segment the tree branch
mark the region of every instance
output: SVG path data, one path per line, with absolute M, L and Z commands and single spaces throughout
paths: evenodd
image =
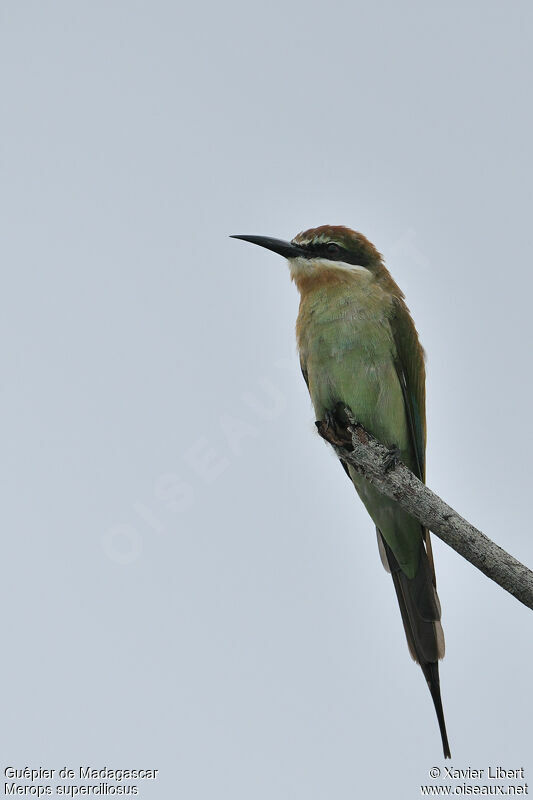
M 529 608 L 533 610 L 533 572 L 497 545 L 449 506 L 412 473 L 397 457 L 356 422 L 349 409 L 344 409 L 349 421 L 348 431 L 351 437 L 351 441 L 332 426 L 329 420 L 316 423 L 320 435 L 330 443 L 341 460 L 354 468 L 385 495 L 393 499 L 407 512 L 472 564 Z

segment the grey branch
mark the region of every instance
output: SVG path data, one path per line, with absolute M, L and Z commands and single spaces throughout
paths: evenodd
M 378 441 L 353 419 L 349 409 L 344 409 L 351 423 L 348 429 L 352 441 L 342 437 L 329 422 L 316 422 L 320 435 L 330 443 L 342 461 L 352 466 L 381 492 L 396 501 L 406 511 L 472 564 L 529 608 L 533 609 L 533 572 L 496 544 L 462 517 L 422 482 L 386 447 Z

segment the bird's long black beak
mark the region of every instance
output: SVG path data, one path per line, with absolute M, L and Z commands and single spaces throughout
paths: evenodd
M 305 251 L 300 247 L 289 242 L 270 237 L 250 235 L 234 235 L 229 238 L 238 239 L 253 243 L 270 250 L 286 258 L 293 258 L 304 255 Z

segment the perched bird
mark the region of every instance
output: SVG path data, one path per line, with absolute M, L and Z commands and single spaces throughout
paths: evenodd
M 345 432 L 348 422 L 344 409 L 348 406 L 357 420 L 382 443 L 396 450 L 399 457 L 421 480 L 425 480 L 425 377 L 424 354 L 403 294 L 386 268 L 379 252 L 362 234 L 342 226 L 323 226 L 300 233 L 290 242 L 262 236 L 241 235 L 232 237 L 262 246 L 288 259 L 290 274 L 300 293 L 300 303 L 296 331 L 301 367 L 317 417 Z M 430 690 L 438 720 L 445 757 L 451 758 L 440 693 L 438 661 L 445 653 L 429 532 L 392 500 L 384 496 L 348 464 L 341 462 L 376 526 L 379 550 L 384 567 L 392 576 L 410 653 L 420 665 Z

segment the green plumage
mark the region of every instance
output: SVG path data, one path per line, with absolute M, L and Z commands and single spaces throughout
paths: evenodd
M 345 427 L 347 423 L 338 410 L 348 406 L 357 420 L 382 443 L 398 449 L 400 458 L 421 480 L 425 480 L 425 377 L 424 358 L 415 327 L 400 290 L 387 271 L 377 250 L 364 236 L 345 227 L 323 226 L 300 234 L 290 242 L 259 236 L 237 236 L 286 256 L 301 298 L 296 330 L 302 371 L 308 387 L 317 420 L 333 419 L 335 424 Z M 401 509 L 395 501 L 384 496 L 350 466 L 344 463 L 344 467 L 376 526 L 381 557 L 384 565 L 391 574 L 411 655 L 420 665 L 429 687 L 437 714 L 445 758 L 450 756 L 440 692 L 438 661 L 444 654 L 444 639 L 440 622 L 440 604 L 437 596 L 429 536 L 420 523 Z
M 398 318 L 407 330 L 413 324 L 404 305 L 376 283 L 370 284 L 368 273 L 356 273 L 351 283 L 321 285 L 303 295 L 297 324 L 299 349 L 302 367 L 307 376 L 308 386 L 317 419 L 324 419 L 327 412 L 340 403 L 351 408 L 358 421 L 383 443 L 398 446 L 400 458 L 414 471 L 418 472 L 418 460 L 423 457 L 423 442 L 416 444 L 412 439 L 399 370 L 402 366 L 401 355 L 398 350 L 394 328 Z M 350 476 L 370 515 L 388 543 L 405 574 L 411 578 L 416 574 L 423 531 L 419 523 L 400 509 L 395 502 L 386 498 L 350 467 Z M 409 355 L 413 365 L 417 359 L 423 369 L 422 355 L 416 352 Z M 423 415 L 423 409 L 417 408 L 415 413 L 420 420 Z M 415 396 L 409 384 L 408 391 Z

